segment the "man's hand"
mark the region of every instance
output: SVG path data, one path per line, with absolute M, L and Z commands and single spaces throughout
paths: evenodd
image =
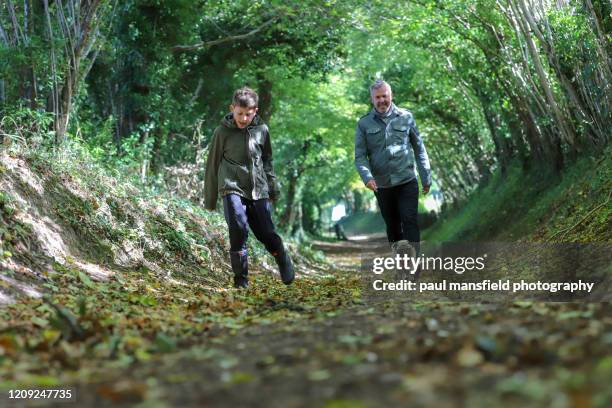
M 377 185 L 375 180 L 373 179 L 371 179 L 366 185 L 367 188 L 375 192 L 377 192 Z
M 424 195 L 427 195 L 429 193 L 430 189 L 430 185 L 424 185 L 422 190 Z

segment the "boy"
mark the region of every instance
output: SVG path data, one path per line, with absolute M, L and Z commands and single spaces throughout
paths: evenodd
M 211 143 L 206 167 L 205 184 L 205 207 L 210 210 L 215 210 L 218 193 L 223 197 L 224 215 L 229 228 L 231 266 L 234 274 L 234 287 L 239 288 L 248 288 L 248 257 L 246 245 L 249 225 L 256 237 L 274 257 L 279 268 L 283 283 L 290 285 L 294 279 L 293 265 L 280 237 L 276 232 L 272 221 L 270 200 L 275 201 L 278 197 L 278 190 L 272 164 L 272 152 L 269 131 L 267 126 L 256 113 L 258 109 L 258 94 L 247 86 L 235 91 L 229 113 L 215 130 Z

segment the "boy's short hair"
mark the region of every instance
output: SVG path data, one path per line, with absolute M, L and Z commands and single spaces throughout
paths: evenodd
M 242 87 L 244 88 L 237 89 L 234 93 L 232 102 L 234 106 L 246 108 L 257 108 L 258 104 L 258 94 L 252 89 L 248 87 Z

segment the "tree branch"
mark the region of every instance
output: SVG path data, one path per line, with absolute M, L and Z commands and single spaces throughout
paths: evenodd
M 7 35 L 1 25 L 0 26 L 0 37 L 4 43 L 7 47 L 10 45 L 9 39 Z
M 237 41 L 245 39 L 250 37 L 258 33 L 278 20 L 280 16 L 276 16 L 268 20 L 259 26 L 248 32 L 244 34 L 235 35 L 222 38 L 214 40 L 188 45 L 179 45 L 172 47 L 172 51 L 175 52 L 191 51 L 203 48 L 206 48 L 221 44 L 228 42 Z
M 558 231 L 554 234 L 547 238 L 544 242 L 550 242 L 555 237 L 560 234 L 562 238 L 568 233 L 573 230 L 587 219 L 594 213 L 601 208 L 607 205 L 610 200 L 612 196 L 612 189 L 608 195 L 607 199 L 603 202 L 598 205 L 590 211 L 579 221 L 575 224 L 567 228 Z

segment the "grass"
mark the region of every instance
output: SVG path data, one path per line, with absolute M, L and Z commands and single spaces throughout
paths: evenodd
M 351 214 L 346 220 L 342 222 L 345 232 L 349 236 L 368 234 L 381 232 L 385 231 L 384 221 L 379 211 L 375 212 L 370 212 Z
M 431 228 L 423 232 L 424 239 L 431 241 L 455 241 L 502 240 L 511 241 L 521 239 L 541 241 L 551 238 L 568 242 L 582 242 L 601 241 L 610 242 L 611 238 L 608 223 L 611 213 L 610 206 L 605 204 L 612 189 L 612 162 L 605 159 L 612 154 L 612 149 L 608 148 L 599 156 L 590 156 L 581 158 L 567 167 L 561 175 L 554 175 L 547 167 L 535 166 L 525 174 L 518 163 L 511 164 L 505 178 L 497 171 L 487 185 L 477 189 L 462 208 L 447 213 Z

